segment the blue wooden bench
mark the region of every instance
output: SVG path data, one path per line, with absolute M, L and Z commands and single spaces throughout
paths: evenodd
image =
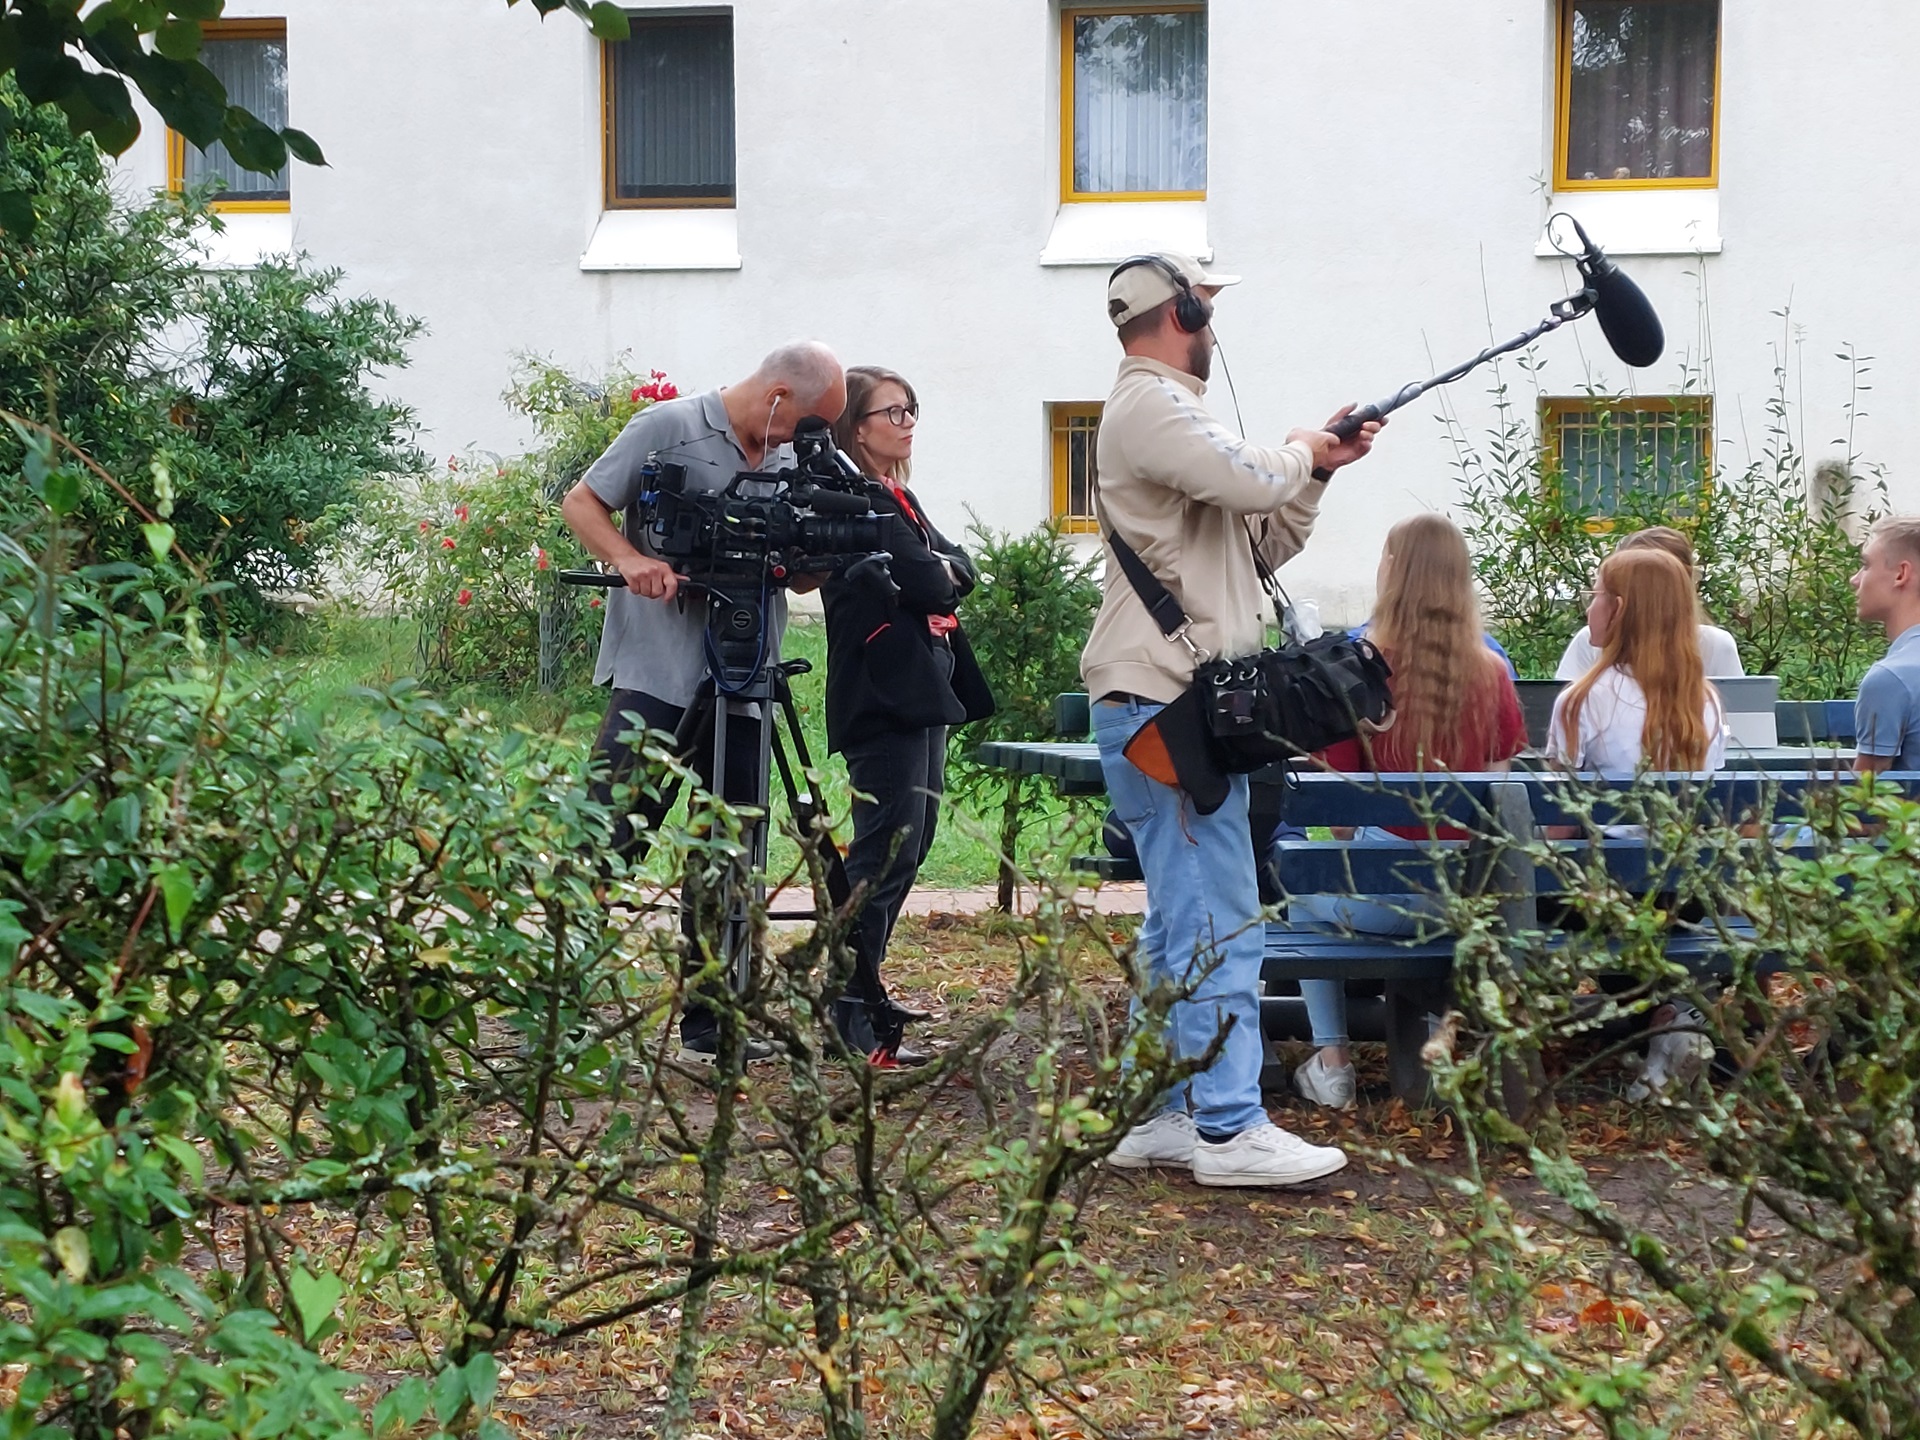
M 1446 867 L 1453 888 L 1496 896 L 1506 932 L 1542 944 L 1542 905 L 1561 893 L 1560 870 L 1536 865 L 1524 848 L 1539 825 L 1576 823 L 1567 802 L 1571 785 L 1599 796 L 1597 814 L 1604 823 L 1609 808 L 1603 783 L 1539 771 L 1427 778 L 1419 775 L 1353 776 L 1316 772 L 1293 775 L 1274 767 L 1253 777 L 1257 786 L 1285 785 L 1285 818 L 1301 827 L 1421 826 L 1427 814 L 1483 837 L 1475 841 L 1422 848 L 1371 842 L 1291 843 L 1277 859 L 1281 888 L 1290 896 L 1324 894 L 1363 897 L 1439 890 L 1437 870 Z M 1351 983 L 1349 1029 L 1354 1038 L 1385 1040 L 1394 1092 L 1413 1103 L 1427 1097 L 1427 1078 L 1419 1057 L 1433 1021 L 1449 1004 L 1455 942 L 1449 935 L 1421 943 L 1390 937 L 1339 934 L 1312 924 L 1278 921 L 1267 926 L 1261 1027 L 1269 1039 L 1306 1038 L 1307 1027 L 1296 983 L 1303 978 L 1343 979 Z M 1832 751 L 1786 754 L 1780 770 L 1742 769 L 1702 780 L 1686 776 L 1648 778 L 1689 796 L 1704 814 L 1734 822 L 1757 815 L 1798 815 L 1809 792 L 1854 783 L 1850 771 L 1834 769 Z M 979 756 L 985 763 L 1051 776 L 1066 793 L 1095 794 L 1103 792 L 1097 749 L 1087 742 L 985 746 Z M 1636 893 L 1672 888 L 1663 862 L 1643 840 L 1601 841 L 1600 857 L 1610 875 Z M 1723 933 L 1738 933 L 1738 922 L 1729 928 L 1676 925 L 1667 942 L 1668 958 L 1700 974 L 1725 972 Z M 1141 878 L 1136 862 L 1108 855 L 1082 857 L 1074 863 L 1088 873 L 1115 881 Z M 1083 724 L 1070 696 L 1057 709 L 1066 729 Z M 1920 792 L 1920 775 L 1888 775 L 1910 793 Z M 1588 850 L 1584 842 L 1563 842 L 1561 849 Z

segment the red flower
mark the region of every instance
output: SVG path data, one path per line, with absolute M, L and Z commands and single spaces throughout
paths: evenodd
M 631 400 L 637 404 L 643 397 L 644 387 L 636 387 L 631 393 Z
M 456 507 L 455 512 L 457 520 L 461 523 L 466 523 L 469 518 L 469 509 L 467 505 L 463 504 Z
M 467 606 L 471 603 L 472 597 L 472 593 L 470 589 L 463 588 L 459 593 L 456 599 L 456 603 L 461 606 Z
M 422 520 L 419 524 L 419 529 L 422 534 L 430 533 L 431 528 L 431 520 Z
M 549 569 L 549 562 L 547 554 L 543 548 L 536 547 L 536 570 L 545 571 Z
M 450 456 L 448 462 L 448 470 L 453 471 L 458 470 L 458 461 L 457 456 Z
M 589 608 L 601 608 L 603 602 L 600 597 L 596 596 L 589 600 Z
M 444 537 L 441 543 L 443 549 L 456 549 L 456 541 L 451 537 Z

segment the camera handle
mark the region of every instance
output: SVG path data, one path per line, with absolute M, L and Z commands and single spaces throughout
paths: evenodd
M 625 585 L 625 578 L 616 571 L 587 568 L 574 568 L 558 570 L 557 575 L 561 583 L 576 586 L 606 588 L 619 588 Z

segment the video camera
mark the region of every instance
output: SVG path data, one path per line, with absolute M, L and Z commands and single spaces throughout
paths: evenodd
M 642 509 L 648 516 L 654 551 L 697 586 L 712 578 L 734 581 L 762 577 L 783 586 L 802 574 L 845 573 L 851 578 L 892 581 L 886 570 L 895 516 L 872 511 L 865 477 L 833 444 L 825 422 L 810 416 L 795 434 L 796 464 L 778 471 L 741 471 L 719 492 L 687 490 L 685 465 L 651 460 L 643 469 Z
M 778 470 L 738 472 L 721 492 L 688 488 L 686 465 L 649 456 L 636 509 L 645 520 L 653 553 L 685 578 L 687 588 L 707 592 L 709 667 L 722 691 L 731 694 L 757 677 L 766 660 L 766 592 L 806 576 L 834 575 L 898 595 L 889 567 L 895 516 L 872 511 L 867 479 L 833 443 L 827 421 L 811 415 L 800 422 L 794 435 L 795 464 Z M 559 579 L 568 584 L 616 587 L 624 583 L 617 571 L 561 570 Z

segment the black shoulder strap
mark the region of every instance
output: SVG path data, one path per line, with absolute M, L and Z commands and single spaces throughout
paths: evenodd
M 1178 638 L 1188 624 L 1188 618 L 1178 601 L 1116 530 L 1109 530 L 1106 538 L 1124 572 L 1150 615 L 1168 639 Z

